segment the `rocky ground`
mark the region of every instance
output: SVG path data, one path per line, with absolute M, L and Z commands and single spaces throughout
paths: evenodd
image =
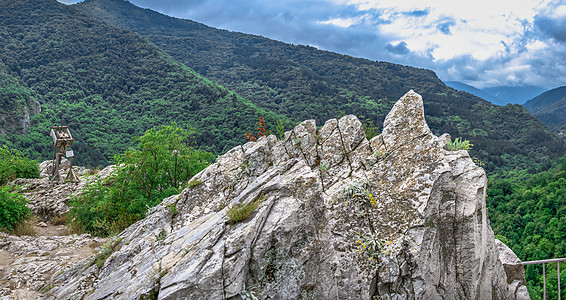
M 53 277 L 60 274 L 81 260 L 100 250 L 100 245 L 106 240 L 88 235 L 70 234 L 64 222 L 64 216 L 69 210 L 68 201 L 71 196 L 79 194 L 87 183 L 95 177 L 93 172 L 84 168 L 75 168 L 81 180 L 79 183 L 50 184 L 47 177 L 50 172 L 51 161 L 47 161 L 39 165 L 42 171 L 42 179 L 18 179 L 12 183 L 21 187 L 21 191 L 29 200 L 28 204 L 33 214 L 33 218 L 28 221 L 28 227 L 33 234 L 26 236 L 14 236 L 0 233 L 0 299 L 38 299 L 42 297 L 44 292 L 50 289 Z M 107 176 L 111 169 L 105 169 L 99 173 L 99 176 Z

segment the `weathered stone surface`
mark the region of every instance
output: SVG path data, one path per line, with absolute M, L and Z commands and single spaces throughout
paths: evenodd
M 526 287 L 525 275 L 525 271 L 521 261 L 510 248 L 497 239 L 495 240 L 499 255 L 499 260 L 502 264 L 507 278 L 507 282 L 510 286 L 510 292 L 514 293 L 518 299 L 529 299 L 528 294 Z
M 233 299 L 255 297 L 259 299 L 369 299 L 376 295 L 391 299 L 520 299 L 518 282 L 508 282 L 488 219 L 485 198 L 487 180 L 484 171 L 473 163 L 466 151 L 448 151 L 443 148 L 449 136 L 436 137 L 430 132 L 424 118 L 422 98 L 412 91 L 401 98 L 386 118 L 383 133 L 370 141 L 366 140 L 360 123 L 353 115 L 329 121 L 317 131 L 315 121 L 306 121 L 287 133 L 283 142 L 271 136 L 234 148 L 196 176 L 201 183 L 167 199 L 148 213 L 147 217 L 121 232 L 118 249 L 100 267 L 83 262 L 57 277 L 48 299 L 142 299 L 156 296 L 160 299 Z M 230 221 L 226 214 L 234 205 L 258 202 L 259 206 L 246 220 L 236 223 Z
M 11 183 L 21 187 L 21 192 L 29 201 L 27 205 L 31 209 L 31 213 L 46 221 L 51 219 L 56 216 L 61 216 L 69 211 L 68 201 L 72 195 L 77 196 L 81 194 L 85 186 L 97 177 L 104 178 L 110 175 L 115 166 L 109 166 L 102 170 L 96 175 L 86 176 L 87 170 L 83 167 L 76 167 L 77 171 L 84 170 L 78 173 L 80 180 L 78 183 L 68 182 L 60 184 L 51 184 L 46 174 L 50 172 L 44 171 L 46 167 L 51 165 L 52 161 L 46 161 L 40 164 L 40 168 L 42 171 L 42 178 L 38 179 L 17 179 Z
M 40 291 L 48 286 L 55 276 L 74 265 L 80 260 L 91 255 L 95 247 L 104 241 L 104 239 L 94 238 L 87 235 L 55 236 L 42 236 L 38 237 L 32 236 L 7 236 L 0 237 L 0 299 L 37 299 L 41 297 Z
M 96 176 L 85 176 L 82 171 L 81 181 L 77 183 L 50 184 L 47 177 L 39 179 L 18 179 L 10 184 L 20 186 L 22 194 L 29 199 L 28 205 L 38 221 L 34 223 L 37 236 L 12 236 L 0 232 L 0 300 L 11 299 L 38 299 L 42 297 L 41 289 L 47 290 L 53 278 L 83 259 L 92 255 L 93 251 L 106 239 L 94 238 L 88 235 L 68 235 L 65 225 L 54 226 L 48 222 L 54 217 L 60 216 L 69 211 L 68 200 L 73 195 L 79 195 L 83 189 Z M 111 166 L 99 172 L 98 177 L 108 177 L 114 167 Z M 47 161 L 39 165 L 43 168 L 52 162 Z M 82 167 L 77 167 L 77 171 L 86 169 Z

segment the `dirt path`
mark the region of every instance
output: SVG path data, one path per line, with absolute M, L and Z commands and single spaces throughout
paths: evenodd
M 94 238 L 88 235 L 70 235 L 65 225 L 54 225 L 47 222 L 34 222 L 35 236 L 22 236 L 0 235 L 0 300 L 16 299 L 27 300 L 41 299 L 44 292 L 48 290 L 52 276 L 59 274 L 79 261 L 92 255 L 106 239 Z

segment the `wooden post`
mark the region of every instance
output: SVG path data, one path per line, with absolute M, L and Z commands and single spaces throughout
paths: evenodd
M 79 182 L 79 178 L 76 175 L 73 169 L 73 151 L 69 149 L 73 143 L 74 139 L 73 139 L 69 130 L 68 126 L 52 126 L 51 129 L 50 134 L 53 139 L 55 152 L 55 158 L 53 164 L 52 178 L 51 178 L 50 182 L 61 183 L 65 183 L 61 175 L 60 164 L 61 166 L 61 159 L 64 154 L 69 158 L 70 162 L 70 166 L 69 171 L 65 179 L 74 182 Z

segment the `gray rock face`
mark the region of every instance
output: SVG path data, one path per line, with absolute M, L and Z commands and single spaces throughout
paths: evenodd
M 94 245 L 102 243 L 104 239 L 92 237 L 88 235 L 71 235 L 69 236 L 43 236 L 39 237 L 25 236 L 20 237 L 14 236 L 0 237 L 0 299 L 37 299 L 41 296 L 40 291 L 48 286 L 54 277 L 74 265 L 83 258 L 92 254 Z
M 496 239 L 495 241 L 499 254 L 499 259 L 503 266 L 507 277 L 507 282 L 510 286 L 510 292 L 514 293 L 517 299 L 530 299 L 526 286 L 525 277 L 525 271 L 521 261 L 510 248 L 500 241 L 501 240 Z
M 50 220 L 54 217 L 63 215 L 69 211 L 68 201 L 72 195 L 77 196 L 81 194 L 85 186 L 91 182 L 96 176 L 103 178 L 107 177 L 111 173 L 115 166 L 109 166 L 102 170 L 95 176 L 84 176 L 87 171 L 84 167 L 75 167 L 77 172 L 81 179 L 78 183 L 69 182 L 62 184 L 51 184 L 47 175 L 51 172 L 49 168 L 52 161 L 44 161 L 40 166 L 41 174 L 42 178 L 38 179 L 25 179 L 19 178 L 11 183 L 21 187 L 21 192 L 28 200 L 27 206 L 31 208 L 31 213 L 45 220 Z
M 85 260 L 55 279 L 56 286 L 48 295 L 48 299 L 144 299 L 156 296 L 160 299 L 369 299 L 377 295 L 387 299 L 516 299 L 517 288 L 509 285 L 488 219 L 485 201 L 487 179 L 483 170 L 474 164 L 466 151 L 448 151 L 443 148 L 449 136 L 435 137 L 426 125 L 421 96 L 411 91 L 398 101 L 385 120 L 383 133 L 368 141 L 357 118 L 352 115 L 328 121 L 318 131 L 314 120 L 305 121 L 285 134 L 285 141 L 277 141 L 274 135 L 232 149 L 195 177 L 201 183 L 165 200 L 149 212 L 146 218 L 132 225 L 119 235 L 113 254 L 99 267 Z M 257 208 L 242 222 L 233 222 L 227 215 L 241 204 L 258 203 Z

